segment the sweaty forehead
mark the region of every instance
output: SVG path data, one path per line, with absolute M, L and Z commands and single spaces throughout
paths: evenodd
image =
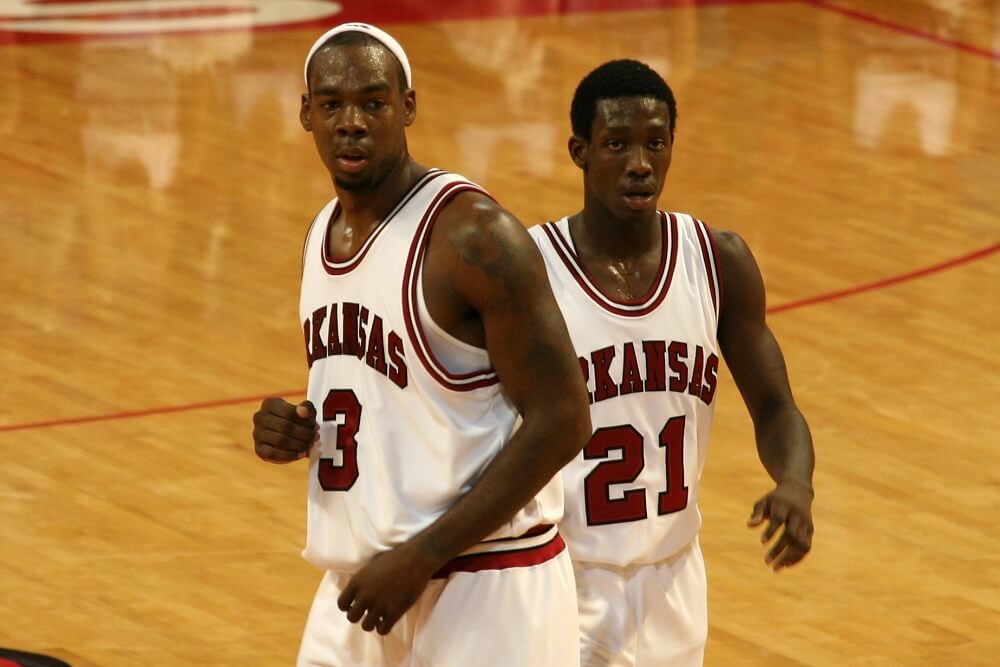
M 614 128 L 631 126 L 637 122 L 642 121 L 649 123 L 669 125 L 669 109 L 666 102 L 652 97 L 636 97 L 601 98 L 597 100 L 594 119 L 594 126 L 596 130 L 602 127 Z
M 384 82 L 394 89 L 401 87 L 403 76 L 400 65 L 388 49 L 377 43 L 354 45 L 331 45 L 323 47 L 314 55 L 310 65 L 310 87 L 314 88 L 320 85 L 341 86 L 366 86 Z

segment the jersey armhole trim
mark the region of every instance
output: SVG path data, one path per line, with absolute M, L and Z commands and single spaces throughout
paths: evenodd
M 715 311 L 717 325 L 721 313 L 722 301 L 722 285 L 718 270 L 718 253 L 709 228 L 702 220 L 692 218 L 694 221 L 700 247 L 706 271 L 707 278 Z
M 314 216 L 310 224 L 304 239 L 301 256 L 300 276 L 304 276 L 308 250 L 311 239 L 319 221 L 324 218 L 323 214 L 332 204 L 335 211 L 338 205 L 336 197 L 326 203 Z
M 417 304 L 418 275 L 423 266 L 431 230 L 441 210 L 449 201 L 462 192 L 471 191 L 493 198 L 483 188 L 467 181 L 455 181 L 444 186 L 428 207 L 418 226 L 406 261 L 402 291 L 403 312 L 408 336 L 418 358 L 431 377 L 446 388 L 455 391 L 469 391 L 498 384 L 500 380 L 492 367 L 466 373 L 457 374 L 449 372 L 437 358 L 427 340 L 419 315 Z

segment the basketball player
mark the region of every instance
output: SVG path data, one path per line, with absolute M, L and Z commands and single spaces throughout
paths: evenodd
M 586 394 L 565 325 L 546 280 L 543 262 L 524 227 L 478 186 L 457 175 L 419 165 L 408 153 L 405 130 L 415 119 L 416 102 L 408 59 L 398 42 L 375 26 L 353 23 L 331 29 L 314 43 L 306 59 L 301 118 L 332 178 L 337 196 L 315 216 L 304 247 L 300 313 L 309 368 L 308 401 L 296 406 L 276 398 L 266 399 L 254 419 L 255 452 L 267 462 L 309 461 L 308 532 L 304 557 L 326 571 L 314 600 L 300 649 L 298 665 L 467 667 L 473 665 L 548 667 L 578 664 L 578 624 L 572 566 L 554 524 L 561 518 L 563 498 L 558 471 L 580 451 L 591 433 Z
M 553 290 L 566 319 L 588 387 L 594 433 L 584 450 L 565 468 L 566 516 L 560 525 L 574 562 L 581 624 L 581 664 L 585 666 L 701 666 L 707 634 L 706 574 L 697 538 L 701 520 L 697 504 L 717 385 L 720 354 L 725 358 L 753 420 L 760 459 L 777 486 L 754 505 L 749 525 L 768 523 L 762 534 L 765 543 L 783 530 L 765 559 L 776 571 L 797 563 L 809 551 L 813 527 L 811 515 L 813 452 L 809 430 L 792 397 L 781 351 L 766 323 L 762 278 L 748 247 L 735 233 L 712 230 L 687 214 L 659 212 L 656 207 L 670 166 L 676 117 L 676 100 L 664 80 L 643 63 L 626 60 L 604 63 L 581 81 L 572 100 L 570 156 L 583 173 L 584 208 L 572 216 L 530 229 L 544 257 Z

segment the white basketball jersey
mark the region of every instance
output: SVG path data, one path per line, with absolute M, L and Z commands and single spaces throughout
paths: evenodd
M 712 241 L 705 225 L 685 214 L 660 212 L 663 234 L 661 267 L 648 293 L 637 301 L 619 301 L 604 294 L 583 268 L 576 254 L 566 218 L 529 229 L 542 252 L 555 296 L 567 323 L 589 389 L 594 434 L 585 449 L 563 470 L 566 499 L 565 517 L 559 528 L 575 560 L 623 565 L 653 563 L 678 552 L 696 537 L 701 522 L 697 499 L 712 418 L 719 360 L 716 333 L 721 296 Z
M 329 256 L 329 231 L 340 210 L 335 198 L 314 218 L 304 249 L 300 312 L 309 367 L 308 398 L 318 411 L 320 441 L 310 455 L 307 541 L 303 556 L 315 566 L 344 573 L 356 570 L 377 553 L 401 544 L 434 521 L 474 484 L 486 466 L 509 439 L 518 414 L 506 399 L 485 354 L 482 369 L 456 374 L 441 364 L 432 347 L 460 343 L 429 331 L 420 314 L 417 289 L 430 234 L 438 212 L 459 192 L 484 190 L 456 175 L 432 169 L 404 196 L 352 258 L 337 262 Z M 536 525 L 555 523 L 562 516 L 562 493 L 557 481 L 490 538 L 498 539 L 521 535 Z

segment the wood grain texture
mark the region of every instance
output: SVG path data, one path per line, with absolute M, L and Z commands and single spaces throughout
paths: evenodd
M 291 665 L 318 575 L 298 556 L 304 537 L 304 467 L 268 467 L 253 456 L 250 437 L 253 402 L 219 406 L 216 401 L 305 388 L 306 372 L 297 321 L 299 255 L 306 224 L 331 195 L 331 186 L 297 117 L 301 59 L 317 30 L 299 29 L 0 46 L 0 430 L 4 467 L 0 490 L 0 645 L 55 654 L 78 667 L 133 665 Z M 762 267 L 771 307 L 845 290 L 940 263 L 1000 243 L 1000 58 L 1000 5 L 987 0 L 881 3 L 835 0 L 670 7 L 658 10 L 390 25 L 411 56 L 419 102 L 410 147 L 420 161 L 463 173 L 484 185 L 528 226 L 579 209 L 581 181 L 566 152 L 569 101 L 579 77 L 605 60 L 622 56 L 646 60 L 670 81 L 680 104 L 677 143 L 663 205 L 744 235 Z M 1000 416 L 999 257 L 997 253 L 910 281 L 774 314 L 769 319 L 785 351 L 797 399 L 810 422 L 817 445 L 816 547 L 803 565 L 777 576 L 766 569 L 756 535 L 744 527 L 753 501 L 770 487 L 754 451 L 749 421 L 727 372 L 721 373 L 716 425 L 704 478 L 702 545 L 709 569 L 710 635 L 706 665 L 725 667 L 994 665 L 1000 652 Z M 32 429 L 22 425 L 103 414 L 126 417 Z M 207 407 L 157 414 L 157 409 L 204 403 Z

